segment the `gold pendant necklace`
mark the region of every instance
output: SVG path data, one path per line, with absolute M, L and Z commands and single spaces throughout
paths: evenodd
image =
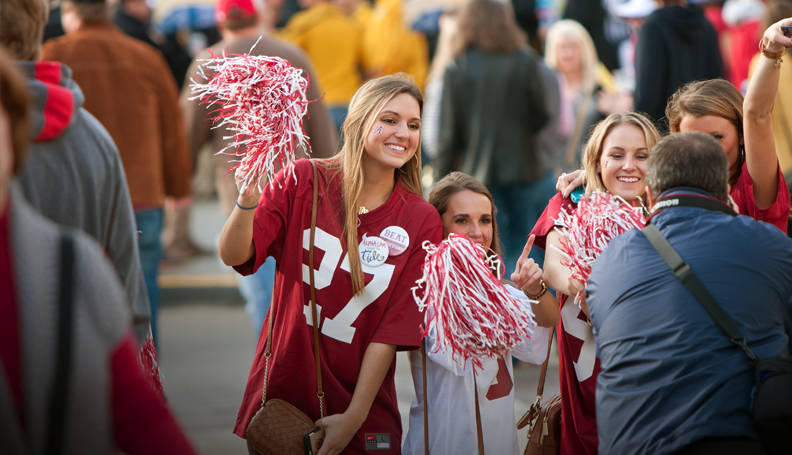
M 359 215 L 368 213 L 370 211 L 363 206 L 360 206 L 359 209 L 358 213 Z

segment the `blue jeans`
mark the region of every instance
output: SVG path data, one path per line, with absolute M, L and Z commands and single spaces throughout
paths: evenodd
M 246 302 L 245 309 L 248 315 L 254 331 L 256 341 L 258 340 L 261 333 L 266 314 L 269 308 L 273 289 L 276 261 L 270 256 L 253 275 L 239 277 L 238 286 L 239 290 Z
M 161 233 L 163 225 L 163 209 L 158 209 L 135 211 L 135 217 L 138 231 L 143 232 L 138 242 L 142 268 L 151 306 L 151 326 L 155 347 L 159 352 L 157 319 L 160 300 L 160 295 L 157 281 L 159 261 L 162 255 L 161 238 Z
M 501 239 L 503 244 L 502 259 L 504 263 L 505 277 L 509 278 L 515 267 L 517 259 L 521 255 L 527 241 L 528 236 L 546 207 L 550 198 L 556 193 L 555 186 L 556 180 L 555 176 L 547 175 L 541 180 L 528 184 L 493 184 L 488 187 L 492 195 L 498 211 L 496 216 Z M 544 251 L 534 246 L 529 256 L 535 260 L 542 268 L 544 261 Z

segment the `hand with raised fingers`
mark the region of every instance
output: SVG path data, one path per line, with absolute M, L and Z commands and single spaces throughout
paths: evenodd
M 516 287 L 532 295 L 538 295 L 542 290 L 541 280 L 543 275 L 543 271 L 533 259 L 528 257 L 532 248 L 536 236 L 532 234 L 528 238 L 527 242 L 521 255 L 518 259 L 515 269 L 511 276 L 511 280 L 514 282 Z
M 564 198 L 567 198 L 571 192 L 581 185 L 585 184 L 585 174 L 583 170 L 577 170 L 568 174 L 564 173 L 559 176 L 556 187 L 557 191 L 561 192 Z

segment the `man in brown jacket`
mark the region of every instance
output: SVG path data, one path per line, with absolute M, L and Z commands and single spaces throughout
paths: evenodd
M 160 234 L 162 229 L 162 208 L 166 197 L 183 198 L 190 196 L 192 171 L 181 113 L 178 107 L 178 90 L 162 55 L 153 47 L 127 36 L 109 22 L 105 0 L 68 0 L 61 4 L 61 19 L 66 35 L 49 41 L 43 46 L 42 59 L 63 62 L 73 70 L 73 78 L 83 90 L 85 97 L 85 108 L 105 126 L 118 148 L 126 174 L 138 229 L 142 234 L 139 243 L 141 261 L 151 304 L 151 323 L 156 344 L 157 338 L 157 316 L 159 304 L 159 292 L 156 281 L 158 264 L 161 254 Z
M 268 36 L 267 25 L 272 11 L 266 9 L 263 0 L 218 0 L 216 4 L 216 17 L 223 40 L 209 49 L 216 55 L 225 54 L 244 54 L 278 56 L 290 62 L 292 66 L 304 69 L 311 81 L 307 91 L 307 99 L 318 100 L 323 94 L 311 62 L 302 50 L 287 42 Z M 217 106 L 208 108 L 197 100 L 190 100 L 189 78 L 200 84 L 204 80 L 197 74 L 200 60 L 211 57 L 210 51 L 205 51 L 197 56 L 187 74 L 188 81 L 182 91 L 181 100 L 191 152 L 195 156 L 206 143 L 210 143 L 212 154 L 222 150 L 233 141 L 222 139 L 234 134 L 224 128 L 212 129 L 211 113 Z M 239 278 L 240 291 L 247 302 L 246 307 L 257 339 L 269 304 L 275 269 L 274 260 L 270 259 L 254 275 Z M 310 156 L 316 158 L 329 158 L 337 152 L 338 142 L 335 124 L 324 102 L 320 100 L 308 105 L 308 113 L 304 121 L 304 130 L 309 139 L 312 152 Z M 238 158 L 227 155 L 214 155 L 217 190 L 224 216 L 228 216 L 234 207 L 238 194 L 233 172 L 227 172 Z

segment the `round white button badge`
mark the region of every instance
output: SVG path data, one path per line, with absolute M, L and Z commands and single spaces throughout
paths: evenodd
M 385 263 L 389 256 L 389 251 L 387 243 L 380 238 L 375 236 L 369 237 L 365 233 L 359 247 L 361 262 L 367 266 L 372 267 L 377 267 Z
M 384 229 L 379 236 L 388 246 L 389 254 L 393 256 L 397 256 L 403 253 L 408 248 L 410 241 L 409 236 L 405 229 L 399 226 L 391 226 Z

